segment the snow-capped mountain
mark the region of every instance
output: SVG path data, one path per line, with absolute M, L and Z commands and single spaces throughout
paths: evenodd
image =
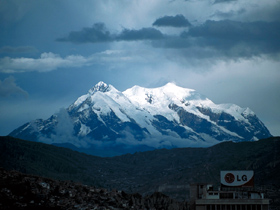
M 80 97 L 66 109 L 61 109 L 59 113 L 52 115 L 49 119 L 45 120 L 40 119 L 27 123 L 12 132 L 8 135 L 32 141 L 37 141 L 69 147 L 92 154 L 97 154 L 98 149 L 105 149 L 110 150 L 119 149 L 120 153 L 124 153 L 130 151 L 145 150 L 149 148 L 164 148 L 194 146 L 209 146 L 224 141 L 253 141 L 271 136 L 271 134 L 265 126 L 249 108 L 242 108 L 233 104 L 216 104 L 204 96 L 192 89 L 179 87 L 172 83 L 169 83 L 162 87 L 156 88 L 146 88 L 135 86 L 123 92 L 119 91 L 112 86 L 100 81 L 84 95 Z

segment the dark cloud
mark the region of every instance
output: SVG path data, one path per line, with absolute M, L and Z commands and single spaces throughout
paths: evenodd
M 77 43 L 94 43 L 114 41 L 126 41 L 147 40 L 154 40 L 163 38 L 163 34 L 158 30 L 153 28 L 144 28 L 137 30 L 124 29 L 120 34 L 112 34 L 108 31 L 107 31 L 104 23 L 95 23 L 92 28 L 84 28 L 80 31 L 76 31 L 70 32 L 68 36 L 64 38 L 60 38 L 56 41 L 61 41 Z
M 161 39 L 163 38 L 163 34 L 158 30 L 153 28 L 143 28 L 139 30 L 133 30 L 125 29 L 117 36 L 117 40 L 133 41 L 140 40 L 156 40 Z
M 244 41 L 251 40 L 277 40 L 279 37 L 280 22 L 243 22 L 227 20 L 218 21 L 214 21 L 208 20 L 203 24 L 199 26 L 191 28 L 187 34 L 193 37 L 199 37 L 216 38 L 220 39 L 241 40 L 246 40 Z
M 197 56 L 209 57 L 216 56 L 231 57 L 233 58 L 258 56 L 262 54 L 274 54 L 280 52 L 280 22 L 266 22 L 262 21 L 252 22 L 246 22 L 227 20 L 216 21 L 208 20 L 204 24 L 190 27 L 188 31 L 184 32 L 177 36 L 171 36 L 165 35 L 160 31 L 154 28 L 143 28 L 138 30 L 130 29 L 125 29 L 118 34 L 112 34 L 108 31 L 103 23 L 97 23 L 91 28 L 84 28 L 80 31 L 71 32 L 66 38 L 59 39 L 59 41 L 66 41 L 76 43 L 91 43 L 121 41 L 128 41 L 151 40 L 154 47 L 160 48 L 189 49 L 195 49 L 197 53 L 199 48 L 201 52 Z M 170 17 L 166 16 L 157 20 L 166 20 Z M 181 17 L 185 19 L 182 15 L 180 15 L 170 18 Z M 164 22 L 167 24 L 168 21 Z
M 214 4 L 219 3 L 225 3 L 234 1 L 238 1 L 236 0 L 215 0 Z
M 107 30 L 104 23 L 96 23 L 90 28 L 86 27 L 84 28 L 80 31 L 74 31 L 70 32 L 68 36 L 64 38 L 60 38 L 56 40 L 58 41 L 61 41 L 77 43 L 92 43 L 105 42 L 112 41 L 112 38 L 110 32 L 108 31 Z
M 280 52 L 280 41 L 278 37 L 280 37 L 280 22 L 266 22 L 262 21 L 254 22 L 244 22 L 228 20 L 214 21 L 207 20 L 204 24 L 190 27 L 188 31 L 183 32 L 180 36 L 169 36 L 165 35 L 163 39 L 152 42 L 153 46 L 157 48 L 167 48 L 180 49 L 180 51 L 185 57 L 192 58 L 211 58 L 215 57 L 234 58 L 232 59 L 241 58 L 249 58 L 254 56 L 267 55 L 274 57 Z
M 11 76 L 3 80 L 2 82 L 0 79 L 0 97 L 8 97 L 12 95 L 21 95 L 27 97 L 28 97 L 28 93 L 17 85 L 15 82 L 15 81 L 14 77 Z
M 26 53 L 35 52 L 37 51 L 36 48 L 35 48 L 31 46 L 25 46 L 13 47 L 9 46 L 5 46 L 1 48 L 0 49 L 0 53 Z
M 171 16 L 165 16 L 156 20 L 153 24 L 153 26 L 161 26 L 178 27 L 187 27 L 191 26 L 191 25 L 187 19 L 182 15 L 180 14 L 181 15 Z
M 181 34 L 182 38 L 188 39 L 193 38 L 193 44 L 202 47 L 211 47 L 217 50 L 221 50 L 225 53 L 228 53 L 229 56 L 250 56 L 264 54 L 276 53 L 280 52 L 280 42 L 279 38 L 280 34 L 280 22 L 242 22 L 227 20 L 220 21 L 207 21 L 202 25 L 190 28 L 190 30 Z

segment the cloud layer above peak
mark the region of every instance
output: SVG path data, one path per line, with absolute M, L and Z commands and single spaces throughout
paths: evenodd
M 181 15 L 174 16 L 176 17 L 167 16 L 158 19 L 152 24 L 158 26 L 188 27 L 188 29 L 171 35 L 167 34 L 153 27 L 148 27 L 140 29 L 123 29 L 120 33 L 114 34 L 107 30 L 104 23 L 96 23 L 90 28 L 84 28 L 79 31 L 73 31 L 69 33 L 67 37 L 57 39 L 57 41 L 77 43 L 81 44 L 126 41 L 151 41 L 153 47 L 163 48 L 186 49 L 195 47 L 200 49 L 200 50 L 203 55 L 208 48 L 210 48 L 218 54 L 222 54 L 226 57 L 234 57 L 232 58 L 259 56 L 265 54 L 278 54 L 280 51 L 280 43 L 279 38 L 280 32 L 280 22 L 275 21 L 273 22 L 259 21 L 251 22 L 247 22 L 228 20 L 222 20 L 218 21 L 212 20 L 208 20 L 201 24 L 191 26 L 189 22 Z

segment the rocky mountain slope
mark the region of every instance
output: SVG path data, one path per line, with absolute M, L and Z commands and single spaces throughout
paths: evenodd
M 169 83 L 162 87 L 156 88 L 146 88 L 135 86 L 123 92 L 118 91 L 112 85 L 108 85 L 103 82 L 100 82 L 84 95 L 80 97 L 66 109 L 61 109 L 59 113 L 52 115 L 49 119 L 45 120 L 40 119 L 27 123 L 11 132 L 9 135 L 15 137 L 23 139 L 68 147 L 91 154 L 107 156 L 122 154 L 130 152 L 149 150 L 156 148 L 162 148 L 210 146 L 223 141 L 253 141 L 272 136 L 267 128 L 249 108 L 242 108 L 233 104 L 215 104 L 209 99 L 194 90 L 176 86 L 175 84 Z

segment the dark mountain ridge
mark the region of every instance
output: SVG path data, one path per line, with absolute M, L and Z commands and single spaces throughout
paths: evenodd
M 38 175 L 63 180 L 71 180 L 98 187 L 103 187 L 109 189 L 117 189 L 132 193 L 138 192 L 144 195 L 159 191 L 179 200 L 183 200 L 188 199 L 189 189 L 189 184 L 196 182 L 206 182 L 213 183 L 217 186 L 219 183 L 219 176 L 220 170 L 254 170 L 256 187 L 266 186 L 279 189 L 280 183 L 280 137 L 274 137 L 253 142 L 242 142 L 238 143 L 228 142 L 224 142 L 208 148 L 189 148 L 163 149 L 145 152 L 141 152 L 108 158 L 104 158 L 92 156 L 67 149 L 41 143 L 26 141 L 9 137 L 0 137 L 0 156 L 1 162 L 0 167 L 10 170 L 17 170 L 25 173 Z

